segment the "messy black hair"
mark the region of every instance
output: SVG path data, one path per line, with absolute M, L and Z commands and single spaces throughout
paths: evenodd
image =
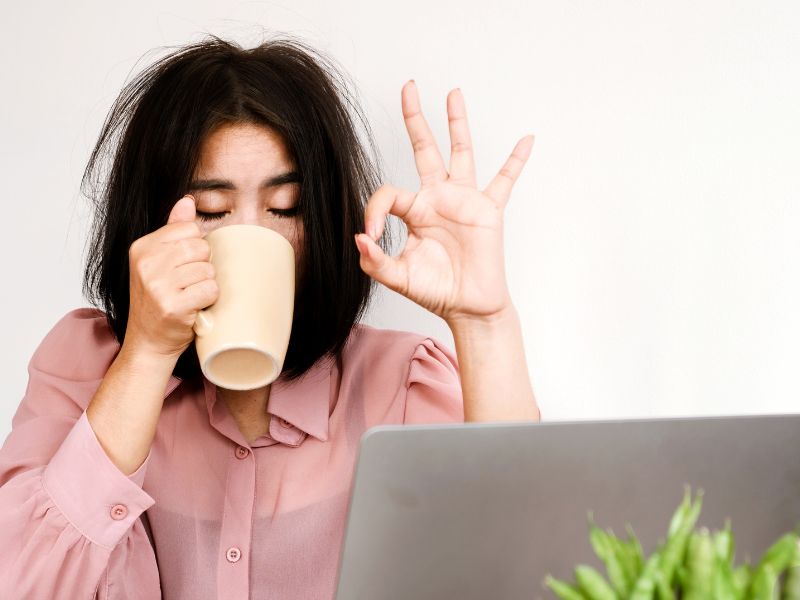
M 291 337 L 282 374 L 287 381 L 299 377 L 321 358 L 338 355 L 367 307 L 373 281 L 361 270 L 353 235 L 364 231 L 364 204 L 381 182 L 381 167 L 371 132 L 351 85 L 333 61 L 300 41 L 283 36 L 249 49 L 211 35 L 205 40 L 177 48 L 145 69 L 124 87 L 108 115 L 82 178 L 82 191 L 96 206 L 83 282 L 83 293 L 93 305 L 104 310 L 109 325 L 121 345 L 124 340 L 129 313 L 129 247 L 137 239 L 165 225 L 172 207 L 188 190 L 203 140 L 214 128 L 227 123 L 264 125 L 281 136 L 300 176 L 299 214 L 305 229 Z M 184 378 L 200 375 L 196 351 L 192 343 L 176 362 L 174 375 Z

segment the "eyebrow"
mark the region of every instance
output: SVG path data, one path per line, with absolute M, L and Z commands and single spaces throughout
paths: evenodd
M 232 181 L 224 179 L 199 179 L 190 181 L 188 189 L 194 191 L 219 190 L 235 190 L 236 187 Z M 296 171 L 290 171 L 272 177 L 265 180 L 261 183 L 260 188 L 263 189 L 274 187 L 288 183 L 297 183 L 301 182 L 300 174 Z

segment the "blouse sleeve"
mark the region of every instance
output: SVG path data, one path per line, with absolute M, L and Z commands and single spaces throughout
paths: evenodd
M 139 598 L 161 597 L 155 556 L 139 516 L 155 502 L 142 488 L 147 462 L 128 477 L 106 455 L 88 421 L 84 410 L 103 378 L 90 378 L 99 358 L 107 348 L 97 346 L 93 337 L 95 326 L 85 313 L 75 310 L 60 320 L 42 341 L 30 361 L 28 387 L 12 421 L 12 430 L 0 451 L 0 598 L 108 598 L 112 584 L 121 588 L 115 597 L 125 597 L 126 580 Z M 110 564 L 122 574 L 112 583 L 107 575 Z
M 416 346 L 411 358 L 406 384 L 406 398 L 404 424 L 431 424 L 464 423 L 464 413 L 463 400 L 457 360 L 454 352 L 434 339 L 427 338 Z

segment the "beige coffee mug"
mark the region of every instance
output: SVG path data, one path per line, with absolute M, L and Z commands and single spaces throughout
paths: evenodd
M 196 348 L 202 371 L 207 379 L 218 386 L 233 390 L 248 390 L 265 386 L 276 380 L 282 369 L 291 331 L 295 285 L 295 258 L 292 245 L 286 238 L 271 229 L 256 225 L 238 224 L 218 228 L 205 236 L 211 247 L 211 262 L 214 266 L 220 295 L 215 303 L 198 313 L 194 326 Z

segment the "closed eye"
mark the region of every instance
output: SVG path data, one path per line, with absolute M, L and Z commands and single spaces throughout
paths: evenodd
M 197 217 L 204 221 L 218 220 L 224 218 L 224 216 L 228 214 L 229 211 L 213 213 L 207 213 L 198 210 L 196 213 Z M 269 211 L 279 217 L 292 217 L 299 214 L 299 207 L 294 207 L 289 209 L 276 209 L 278 208 L 269 209 Z

